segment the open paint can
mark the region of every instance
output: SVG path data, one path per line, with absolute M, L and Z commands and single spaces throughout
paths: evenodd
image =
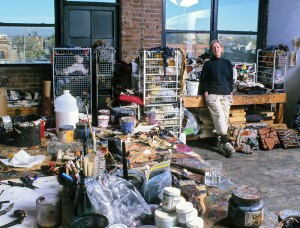
M 134 121 L 135 121 L 133 117 L 121 117 L 120 119 L 121 131 L 126 134 L 128 133 L 132 133 L 134 130 Z

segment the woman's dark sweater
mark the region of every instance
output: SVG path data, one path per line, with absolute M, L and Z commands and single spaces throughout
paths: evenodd
M 227 95 L 231 94 L 231 93 L 233 89 L 233 67 L 230 61 L 226 59 L 213 57 L 213 58 L 204 63 L 204 65 L 201 74 L 200 90 L 202 95 L 206 91 L 210 94 Z

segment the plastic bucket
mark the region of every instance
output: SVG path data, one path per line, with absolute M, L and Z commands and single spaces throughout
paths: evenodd
M 198 95 L 199 81 L 190 81 L 186 80 L 186 84 L 187 94 L 189 96 L 196 96 Z
M 156 113 L 152 111 L 148 111 L 144 113 L 146 121 L 147 124 L 150 125 L 154 125 L 156 122 Z
M 105 115 L 110 116 L 110 110 L 106 109 L 101 109 L 99 110 L 98 111 L 99 115 Z
M 46 119 L 41 119 L 41 131 L 40 132 L 41 138 L 44 138 L 45 132 Z
M 102 127 L 106 128 L 108 125 L 109 120 L 109 116 L 105 115 L 99 115 L 98 118 L 98 127 Z

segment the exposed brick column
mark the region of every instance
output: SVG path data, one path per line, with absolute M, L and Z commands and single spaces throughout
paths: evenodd
M 139 56 L 139 50 L 144 49 L 161 46 L 162 40 L 162 0 L 123 0 L 121 4 L 120 16 L 121 20 L 121 43 L 120 47 L 121 59 L 127 63 Z

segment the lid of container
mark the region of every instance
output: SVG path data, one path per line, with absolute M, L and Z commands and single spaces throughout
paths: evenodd
M 159 208 L 155 210 L 155 218 L 159 220 L 166 221 L 173 221 L 177 220 L 177 216 L 176 213 L 168 213 L 163 211 L 162 208 Z
M 165 187 L 164 190 L 164 194 L 174 196 L 180 196 L 181 192 L 181 190 L 177 188 L 171 187 Z
M 125 109 L 124 109 L 121 111 L 122 115 L 128 116 L 135 115 L 135 110 Z
M 192 211 L 193 209 L 193 204 L 190 202 L 183 202 L 176 205 L 176 212 L 179 213 L 188 213 Z
M 262 198 L 262 194 L 261 191 L 253 187 L 246 186 L 242 185 L 243 186 L 239 186 L 233 189 L 232 193 L 232 197 L 237 203 L 246 204 L 251 204 L 259 202 Z
M 114 224 L 109 226 L 109 228 L 127 228 L 127 225 L 123 224 L 119 224 L 121 223 L 118 224 Z
M 187 222 L 186 225 L 188 228 L 203 228 L 204 226 L 204 222 L 202 218 L 201 217 L 197 217 L 192 220 Z
M 74 126 L 72 125 L 61 125 L 59 128 L 59 130 L 74 130 Z
M 112 113 L 121 113 L 122 109 L 123 111 L 124 109 L 120 107 L 115 107 L 111 109 L 112 111 Z
M 80 129 L 84 129 L 86 125 L 87 128 L 87 123 L 85 122 L 77 122 L 76 124 L 76 128 Z
M 141 225 L 143 226 L 139 226 L 139 228 L 157 228 L 157 226 L 153 225 Z

